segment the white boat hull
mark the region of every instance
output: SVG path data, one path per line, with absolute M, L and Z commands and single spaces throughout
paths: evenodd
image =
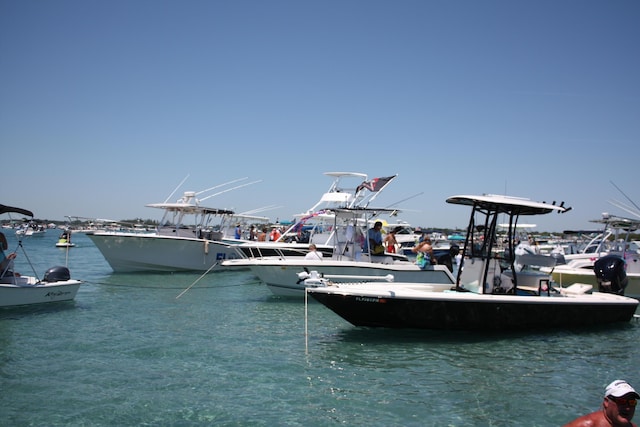
M 454 286 L 455 280 L 447 268 L 441 265 L 435 265 L 423 270 L 416 265 L 409 262 L 387 264 L 361 261 L 348 261 L 325 259 L 317 261 L 300 259 L 296 261 L 290 258 L 285 260 L 271 259 L 254 259 L 225 263 L 248 266 L 255 275 L 268 286 L 274 295 L 292 297 L 300 297 L 304 295 L 305 287 L 304 281 L 299 280 L 298 273 L 305 271 L 316 271 L 321 274 L 335 276 L 347 276 L 343 279 L 339 278 L 331 278 L 335 282 L 353 282 L 352 277 L 358 277 L 381 278 L 391 274 L 396 282 L 415 282 L 441 284 L 445 284 L 447 288 Z
M 35 279 L 20 277 L 17 285 L 4 283 L 0 284 L 0 307 L 6 307 L 56 302 L 73 300 L 75 297 L 82 282 L 77 280 L 70 280 L 62 282 L 31 284 L 25 282 L 35 283 Z
M 166 236 L 151 234 L 105 232 L 87 233 L 87 235 L 101 252 L 113 270 L 118 273 L 145 272 L 210 271 L 228 269 L 221 264 L 223 260 L 237 259 L 243 257 L 234 245 L 230 245 L 220 242 L 193 238 Z

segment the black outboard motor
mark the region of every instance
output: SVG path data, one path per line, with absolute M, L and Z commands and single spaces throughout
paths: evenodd
M 620 295 L 624 295 L 624 291 L 628 283 L 628 280 L 625 269 L 625 261 L 618 256 L 612 255 L 607 255 L 596 260 L 594 264 L 594 270 L 598 284 L 599 292 L 616 294 Z
M 441 265 L 445 265 L 451 271 L 449 272 L 453 272 L 453 267 L 452 258 L 449 252 L 445 252 L 440 254 L 434 253 L 436 260 L 437 264 Z
M 52 283 L 52 282 L 65 281 L 70 280 L 70 272 L 68 268 L 63 266 L 57 266 L 50 268 L 46 271 L 44 277 L 42 281 Z
M 451 246 L 450 244 L 449 254 L 453 257 L 454 257 L 459 254 L 460 250 L 459 246 L 456 244 L 452 244 Z
M 450 272 L 453 272 L 453 258 L 458 254 L 460 249 L 458 245 L 453 244 L 447 252 L 441 253 L 434 253 L 438 264 L 447 266 Z
M 561 253 L 557 253 L 553 252 L 549 255 L 556 260 L 556 264 L 554 265 L 562 265 L 566 264 L 566 260 L 563 254 Z

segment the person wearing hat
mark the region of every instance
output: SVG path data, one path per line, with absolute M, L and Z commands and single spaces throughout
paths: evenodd
M 633 387 L 623 380 L 616 380 L 606 387 L 602 405 L 602 409 L 580 417 L 566 424 L 565 427 L 587 427 L 610 426 L 637 426 L 631 421 L 634 415 L 637 400 L 640 396 Z

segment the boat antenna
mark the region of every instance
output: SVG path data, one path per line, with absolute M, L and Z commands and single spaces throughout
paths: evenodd
M 208 196 L 202 199 L 200 199 L 201 202 L 207 200 L 207 199 L 236 189 L 251 185 L 257 183 L 261 182 L 263 180 L 258 180 L 249 183 L 230 188 Z
M 188 173 L 187 175 L 173 191 L 165 200 L 164 203 L 168 203 L 169 199 L 171 199 L 175 193 L 183 184 L 187 179 L 188 179 L 189 175 Z
M 640 207 L 634 202 L 612 181 L 609 182 L 620 192 L 620 193 L 624 195 L 627 200 L 639 211 L 640 211 Z
M 275 209 L 281 208 L 284 206 L 274 205 L 269 205 L 264 207 L 258 208 L 252 210 L 246 211 L 239 213 L 242 215 L 251 215 L 262 212 Z
M 614 200 L 609 200 L 609 203 L 637 217 L 640 217 L 640 212 L 637 211 L 633 209 L 629 206 L 621 202 Z
M 200 195 L 201 194 L 212 190 L 217 188 L 225 186 L 241 181 L 248 179 L 248 177 L 246 177 L 237 179 L 221 184 L 217 185 L 213 187 L 207 188 L 209 189 L 202 190 L 196 193 L 196 195 Z

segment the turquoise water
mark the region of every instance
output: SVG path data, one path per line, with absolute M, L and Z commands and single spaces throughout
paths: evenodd
M 69 264 L 73 277 L 86 280 L 74 302 L 0 310 L 0 425 L 17 426 L 192 426 L 209 425 L 232 426 L 554 426 L 598 408 L 605 385 L 620 376 L 640 388 L 638 371 L 640 327 L 635 321 L 617 330 L 500 335 L 357 329 L 318 304 L 309 303 L 305 330 L 305 302 L 277 299 L 247 271 L 210 273 L 179 298 L 175 298 L 197 280 L 200 274 L 129 275 L 113 273 L 86 235 L 73 235 L 77 246 L 68 251 L 54 247 L 58 232 L 50 231 L 46 237 L 25 239 L 24 246 L 40 277 L 49 266 Z M 17 270 L 29 273 L 27 258 L 21 253 Z M 10 236 L 10 247 L 15 247 L 15 236 Z

